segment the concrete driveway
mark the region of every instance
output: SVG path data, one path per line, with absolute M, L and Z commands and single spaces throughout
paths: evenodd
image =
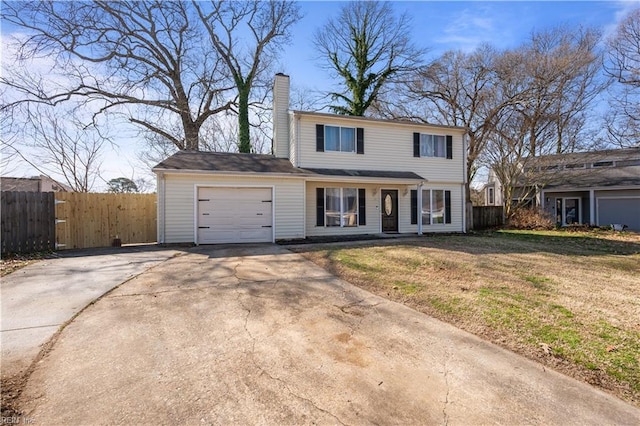
M 55 258 L 47 259 L 19 270 L 1 279 L 0 288 L 0 339 L 2 370 L 2 377 L 6 378 L 23 373 L 40 352 L 42 345 L 50 339 L 58 329 L 91 302 L 121 283 L 176 254 L 176 250 L 161 249 L 155 246 L 135 246 L 115 249 L 97 249 L 66 251 L 59 252 Z
M 640 410 L 622 401 L 396 303 L 377 297 L 339 280 L 322 269 L 278 246 L 259 246 L 202 248 L 169 260 L 128 281 L 90 307 L 66 327 L 50 353 L 36 367 L 21 397 L 25 418 L 36 424 L 439 424 L 640 424 Z

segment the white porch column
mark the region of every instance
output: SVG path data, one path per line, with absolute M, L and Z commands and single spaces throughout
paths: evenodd
M 590 225 L 594 226 L 594 225 L 598 224 L 596 222 L 595 198 L 594 190 L 590 188 L 589 192 L 590 202 Z
M 422 235 L 423 234 L 422 213 L 422 193 L 423 183 L 420 183 L 417 187 L 417 213 L 418 235 Z

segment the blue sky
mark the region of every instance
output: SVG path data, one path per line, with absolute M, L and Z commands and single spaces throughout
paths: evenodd
M 489 43 L 499 48 L 507 48 L 516 46 L 525 40 L 533 31 L 558 26 L 571 25 L 597 26 L 608 32 L 613 30 L 617 22 L 627 11 L 640 6 L 640 0 L 630 1 L 567 1 L 563 2 L 549 1 L 528 2 L 512 1 L 397 1 L 392 3 L 395 10 L 408 13 L 412 17 L 413 40 L 416 45 L 429 49 L 426 59 L 434 59 L 445 51 L 455 49 L 470 51 L 482 43 Z M 328 76 L 314 60 L 314 52 L 312 43 L 314 31 L 331 17 L 337 14 L 344 2 L 320 1 L 304 1 L 300 3 L 304 18 L 296 25 L 292 44 L 286 48 L 282 60 L 282 71 L 290 75 L 292 84 L 315 89 L 325 89 L 332 84 Z
M 446 50 L 455 49 L 470 51 L 482 43 L 489 43 L 499 48 L 507 48 L 519 45 L 534 31 L 561 25 L 575 26 L 579 25 L 600 27 L 606 34 L 613 31 L 617 23 L 627 12 L 640 6 L 640 0 L 619 1 L 520 2 L 514 1 L 473 2 L 433 1 L 393 1 L 393 6 L 399 13 L 406 12 L 412 17 L 413 41 L 417 46 L 429 49 L 426 60 L 435 59 Z M 326 91 L 331 91 L 333 83 L 326 71 L 321 68 L 316 60 L 312 42 L 314 31 L 331 17 L 336 15 L 343 3 L 319 1 L 302 1 L 300 5 L 304 17 L 293 29 L 292 43 L 283 50 L 278 71 L 290 74 L 293 88 Z M 143 176 L 151 177 L 150 170 L 138 162 L 136 153 L 142 149 L 130 140 L 123 140 L 120 147 L 105 153 L 103 165 L 105 180 L 121 176 L 131 177 L 134 170 L 137 177 Z M 11 173 L 16 176 L 30 176 L 37 173 L 26 166 L 21 166 Z M 5 27 L 3 32 L 12 31 Z

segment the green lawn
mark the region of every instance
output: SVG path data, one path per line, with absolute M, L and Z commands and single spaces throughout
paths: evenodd
M 608 232 L 520 231 L 501 231 L 468 235 L 430 235 L 417 238 L 303 247 L 296 250 L 349 282 L 453 324 L 572 376 L 603 388 L 640 407 L 640 235 Z

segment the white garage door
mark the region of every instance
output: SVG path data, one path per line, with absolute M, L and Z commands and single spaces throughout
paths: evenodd
M 199 188 L 198 195 L 198 244 L 235 243 L 272 242 L 272 190 L 268 188 Z
M 640 231 L 640 198 L 598 198 L 598 219 L 600 227 L 612 224 L 620 224 L 627 225 L 630 230 Z

